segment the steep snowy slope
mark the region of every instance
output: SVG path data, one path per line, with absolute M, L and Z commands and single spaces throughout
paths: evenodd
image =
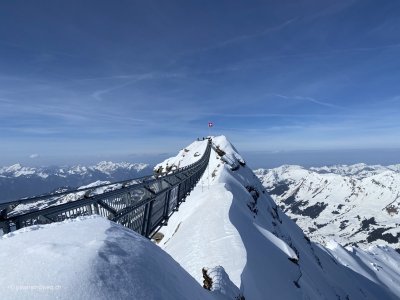
M 99 217 L 81 218 L 77 220 L 43 226 L 35 226 L 19 230 L 0 238 L 0 284 L 3 298 L 70 299 L 237 299 L 244 300 L 287 299 L 400 299 L 400 255 L 389 246 L 373 246 L 365 250 L 350 247 L 344 248 L 332 240 L 325 247 L 311 241 L 296 224 L 282 212 L 265 190 L 261 183 L 236 150 L 224 136 L 212 137 L 213 147 L 208 168 L 197 185 L 179 208 L 157 234 L 158 247 L 134 233 Z M 206 147 L 208 141 L 197 141 L 181 151 L 177 157 L 169 159 L 158 166 L 167 171 L 173 165 L 185 166 L 197 160 Z M 206 286 L 210 291 L 201 288 L 200 284 Z
M 191 144 L 185 148 L 179 151 L 178 155 L 167 159 L 161 163 L 157 164 L 154 168 L 155 171 L 162 173 L 172 171 L 177 169 L 182 168 L 199 160 L 205 151 L 207 146 L 207 140 L 202 140 L 200 141 L 196 141 Z
M 203 268 L 211 268 L 221 266 L 246 299 L 396 299 L 400 298 L 400 265 L 393 263 L 400 259 L 399 255 L 389 248 L 374 248 L 367 251 L 343 248 L 333 243 L 330 248 L 325 248 L 310 241 L 303 233 L 301 229 L 276 206 L 252 171 L 242 164 L 239 169 L 232 171 L 232 167 L 238 165 L 240 156 L 224 136 L 213 137 L 213 142 L 221 150 L 219 155 L 212 150 L 209 167 L 198 185 L 180 208 L 170 219 L 166 227 L 161 228 L 159 237 L 159 246 L 167 252 L 201 284 L 203 280 Z M 189 150 L 186 155 L 188 164 L 194 156 Z
M 204 289 L 168 255 L 145 238 L 132 231 L 98 216 L 91 216 L 54 224 L 28 227 L 11 233 L 0 238 L 0 275 L 1 299 L 135 299 L 142 300 L 177 299 L 181 300 L 192 299 L 204 300 L 209 299 L 224 299 L 215 297 L 220 293 L 212 294 Z
M 356 244 L 364 248 L 372 244 L 387 244 L 400 250 L 400 174 L 396 166 L 385 167 L 381 166 L 368 166 L 363 164 L 348 166 L 338 166 L 306 169 L 299 166 L 284 166 L 269 170 L 259 170 L 255 171 L 269 193 L 283 210 L 296 221 L 299 226 L 314 240 L 325 243 L 332 238 L 344 245 Z

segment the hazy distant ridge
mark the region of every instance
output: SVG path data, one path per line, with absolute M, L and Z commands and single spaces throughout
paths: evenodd
M 0 168 L 0 202 L 3 202 L 16 199 L 23 197 L 30 197 L 44 193 L 50 192 L 61 187 L 69 187 L 73 188 L 88 184 L 98 180 L 114 182 L 147 175 L 151 173 L 152 169 L 148 164 L 140 163 L 126 163 L 128 162 L 117 163 L 102 161 L 95 165 L 91 166 L 86 166 L 78 165 L 74 166 L 52 167 L 27 167 L 17 164 Z

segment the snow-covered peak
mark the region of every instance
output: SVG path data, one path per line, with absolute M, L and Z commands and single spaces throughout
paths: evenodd
M 400 164 L 394 164 L 396 165 L 390 165 L 386 167 L 389 169 L 400 173 Z
M 140 171 L 148 167 L 148 165 L 143 163 L 134 163 L 134 164 L 126 162 L 116 163 L 109 161 L 102 161 L 97 164 L 97 165 L 90 167 L 93 170 L 97 170 L 104 173 L 109 174 L 119 169 L 131 170 Z
M 388 263 L 381 266 L 384 271 L 379 276 L 379 281 L 376 286 L 371 286 L 370 280 L 360 275 L 361 268 L 370 273 L 377 272 L 372 262 L 375 258 L 371 253 L 360 250 L 353 253 L 345 252 L 334 255 L 352 257 L 353 261 L 344 266 L 339 259 L 333 259 L 333 251 L 310 241 L 296 224 L 284 214 L 268 195 L 255 175 L 244 163 L 237 165 L 241 156 L 225 137 L 212 137 L 213 149 L 208 167 L 198 185 L 177 212 L 171 216 L 166 227 L 161 228 L 159 245 L 184 267 L 200 284 L 204 280 L 203 267 L 214 270 L 216 266 L 221 266 L 229 277 L 230 281 L 240 289 L 240 295 L 235 295 L 239 300 L 241 294 L 247 299 L 344 299 L 384 298 L 397 299 L 400 295 L 400 289 L 396 286 L 400 281 L 400 269 L 397 265 L 393 267 Z M 313 173 L 312 171 L 299 167 L 284 166 L 275 173 L 288 175 L 294 172 L 300 177 L 302 173 Z M 400 257 L 393 250 L 390 254 L 392 261 Z M 168 162 L 180 160 L 180 153 L 176 158 L 169 158 Z
M 256 175 L 260 178 L 264 185 L 268 185 L 268 183 L 273 182 L 278 182 L 284 180 L 293 180 L 294 178 L 298 180 L 307 176 L 312 172 L 307 169 L 297 165 L 284 165 L 273 169 L 259 169 L 254 171 Z
M 3 167 L 5 168 L 1 169 L 3 172 L 11 173 L 12 172 L 16 172 L 18 171 L 22 168 L 21 164 L 17 163 L 17 164 L 12 165 L 8 167 Z
M 362 178 L 378 174 L 386 171 L 391 170 L 395 171 L 395 169 L 390 168 L 390 166 L 387 167 L 379 165 L 368 165 L 364 163 L 357 163 L 359 164 L 347 165 L 339 165 L 319 167 L 314 167 L 310 168 L 310 170 L 321 174 L 326 173 L 332 173 L 344 176 L 357 176 L 358 178 Z
M 163 173 L 173 171 L 183 167 L 187 166 L 196 162 L 201 158 L 204 153 L 207 146 L 208 140 L 204 139 L 205 140 L 199 140 L 195 141 L 186 147 L 179 151 L 178 155 L 167 159 L 162 162 L 158 164 L 154 167 L 154 171 L 159 173 Z
M 140 172 L 149 167 L 149 164 L 139 163 L 132 163 L 124 162 L 116 163 L 109 161 L 102 161 L 95 165 L 91 166 L 76 165 L 69 167 L 25 167 L 18 163 L 13 165 L 0 168 L 0 175 L 7 177 L 17 177 L 27 175 L 34 175 L 39 177 L 46 178 L 50 176 L 65 176 L 66 174 L 73 175 L 89 175 L 91 172 L 96 171 L 103 173 L 107 175 L 111 175 L 118 171 L 131 171 Z
M 34 168 L 24 167 L 20 164 L 19 163 L 10 166 L 1 168 L 0 170 L 0 174 L 6 176 L 15 176 L 13 177 L 25 176 L 34 174 L 36 170 Z
M 72 174 L 83 174 L 87 172 L 88 168 L 84 166 L 78 165 L 76 166 L 74 166 L 69 169 L 67 173 Z
M 138 236 L 110 222 L 83 225 L 86 229 L 79 229 L 66 222 L 61 234 L 42 230 L 44 226 L 34 227 L 30 234 L 30 240 L 19 240 L 17 232 L 0 241 L 0 270 L 14 270 L 15 277 L 2 275 L 6 287 L 17 279 L 27 285 L 33 274 L 40 274 L 31 283 L 45 282 L 43 275 L 50 285 L 65 281 L 69 299 L 81 293 L 84 297 L 98 298 L 177 299 L 248 299 L 252 300 L 277 299 L 400 299 L 400 258 L 398 253 L 388 247 L 377 247 L 367 250 L 345 247 L 333 242 L 327 247 L 312 242 L 303 232 L 274 202 L 238 152 L 224 136 L 212 137 L 212 149 L 207 169 L 194 189 L 158 233 L 157 243 L 169 256 L 150 247 L 148 241 L 142 242 Z M 193 143 L 158 166 L 165 168 L 172 166 L 182 167 L 198 160 L 206 149 L 207 139 Z M 293 171 L 322 175 L 302 168 L 293 168 Z M 289 166 L 276 172 L 288 175 Z M 340 175 L 332 174 L 331 179 L 335 184 Z M 16 295 L 8 291 L 5 297 L 12 298 Z M 35 271 L 26 273 L 26 266 Z M 210 291 L 199 288 L 204 284 Z M 48 225 L 49 230 L 58 225 Z M 47 274 L 43 269 L 51 269 Z M 177 263 L 170 261 L 171 256 Z

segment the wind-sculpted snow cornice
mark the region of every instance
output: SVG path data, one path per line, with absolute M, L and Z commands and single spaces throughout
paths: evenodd
M 195 186 L 207 167 L 211 150 L 211 142 L 209 141 L 206 150 L 200 159 L 191 165 L 166 173 L 154 175 L 81 189 L 46 195 L 4 203 L 0 205 L 0 225 L 5 233 L 13 230 L 32 225 L 55 222 L 84 215 L 99 214 L 147 236 L 148 236 L 172 214 Z

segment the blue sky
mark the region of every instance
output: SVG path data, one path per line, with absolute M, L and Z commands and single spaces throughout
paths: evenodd
M 396 0 L 323 1 L 158 1 L 48 0 L 26 1 L 0 1 L 0 164 L 22 161 L 37 161 L 42 163 L 73 162 L 89 158 L 115 158 L 147 154 L 173 153 L 197 138 L 208 134 L 207 121 L 216 123 L 211 134 L 224 134 L 242 151 L 257 151 L 276 152 L 285 151 L 400 148 L 400 84 L 400 2 Z

